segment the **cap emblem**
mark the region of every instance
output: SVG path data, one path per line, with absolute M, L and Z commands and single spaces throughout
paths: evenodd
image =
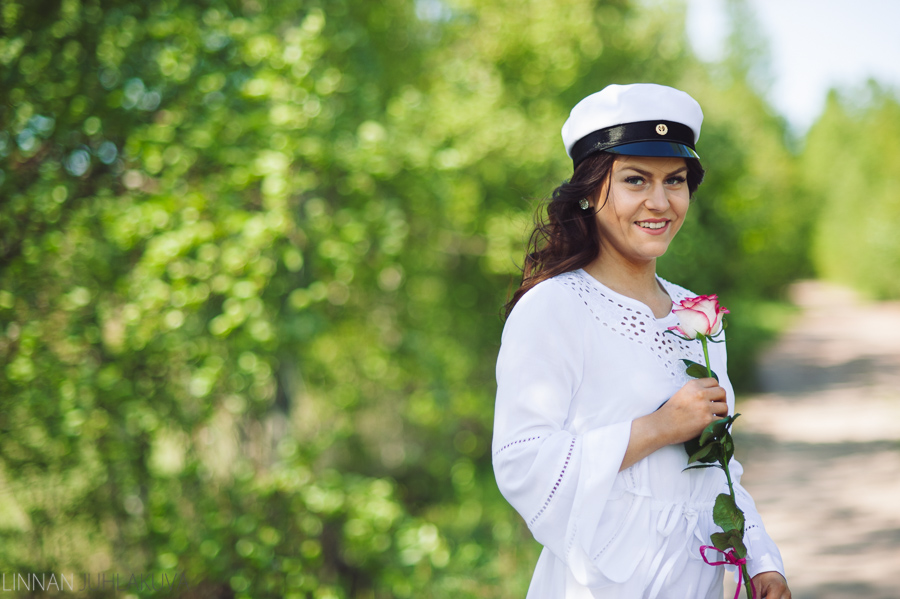
M 656 131 L 659 135 L 663 136 L 667 134 L 668 132 L 668 127 L 664 124 L 661 123 L 656 126 Z

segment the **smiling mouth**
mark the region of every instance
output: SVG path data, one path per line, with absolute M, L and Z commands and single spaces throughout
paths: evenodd
M 651 222 L 643 221 L 639 221 L 634 224 L 642 228 L 654 230 L 662 229 L 664 227 L 669 224 L 670 221 L 666 220 L 667 221 Z

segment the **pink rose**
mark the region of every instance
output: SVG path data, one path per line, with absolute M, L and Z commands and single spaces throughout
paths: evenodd
M 676 331 L 686 338 L 693 339 L 704 337 L 712 337 L 721 331 L 724 314 L 729 314 L 729 310 L 719 305 L 717 295 L 710 295 L 684 299 L 671 310 L 679 317 L 680 326 L 669 327 L 668 330 Z

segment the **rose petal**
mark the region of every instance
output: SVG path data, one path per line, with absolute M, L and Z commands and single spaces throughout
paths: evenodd
M 694 298 L 686 298 L 682 300 L 679 304 L 680 307 L 689 309 L 694 307 L 694 306 L 703 299 L 700 297 L 696 297 Z
M 718 333 L 721 329 L 722 322 L 724 314 L 720 312 L 716 317 L 711 328 L 710 335 L 714 335 Z
M 712 334 L 717 334 L 721 330 L 722 326 L 723 319 L 725 314 L 730 313 L 727 309 L 721 306 L 717 306 L 717 312 L 715 322 L 713 328 Z
M 703 312 L 692 309 L 683 308 L 673 309 L 673 312 L 678 316 L 684 335 L 690 338 L 697 338 L 699 334 L 708 335 L 710 327 L 710 321 Z
M 719 305 L 717 295 L 713 294 L 682 299 L 680 303 L 674 303 L 673 311 L 677 314 L 682 325 L 682 333 L 691 338 L 695 338 L 699 335 L 713 336 L 721 330 L 723 315 L 730 312 L 725 308 Z
M 703 312 L 711 324 L 716 320 L 716 314 L 717 302 L 713 299 L 705 297 L 694 305 L 693 309 Z

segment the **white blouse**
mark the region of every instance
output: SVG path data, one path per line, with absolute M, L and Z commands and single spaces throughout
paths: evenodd
M 498 384 L 492 453 L 495 475 L 501 492 L 524 519 L 535 538 L 544 546 L 528 592 L 527 599 L 639 599 L 722 599 L 724 569 L 703 563 L 699 550 L 719 528 L 711 520 L 715 496 L 728 490 L 724 473 L 719 467 L 684 471 L 688 458 L 681 444 L 664 447 L 619 473 L 634 419 L 655 411 L 688 381 L 681 358 L 703 363 L 701 342 L 681 340 L 663 331 L 679 322 L 674 312 L 658 320 L 643 303 L 612 291 L 580 269 L 554 277 L 535 286 L 520 299 L 505 324 L 496 372 Z M 772 570 L 784 573 L 780 553 L 765 531 L 752 498 L 739 483 L 742 467 L 735 459 L 730 466 L 739 507 L 746 513 L 745 539 L 750 576 Z M 729 413 L 734 413 L 734 391 L 727 376 L 725 343 L 709 345 L 711 364 L 727 394 Z M 659 278 L 671 298 L 677 302 L 694 294 Z M 710 561 L 720 561 L 721 553 L 707 551 Z

